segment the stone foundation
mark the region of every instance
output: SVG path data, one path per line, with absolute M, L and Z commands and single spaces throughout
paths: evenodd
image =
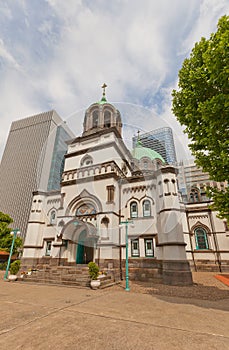
M 196 259 L 194 263 L 191 259 L 191 261 L 189 261 L 191 269 L 191 271 L 212 272 L 229 272 L 229 261 L 227 260 L 215 261 L 203 259 L 202 260 L 198 259 L 197 261 Z
M 142 258 L 134 259 L 130 258 L 128 261 L 129 265 L 129 280 L 148 282 L 160 282 L 169 285 L 192 285 L 192 276 L 189 263 L 188 261 L 161 261 L 154 258 Z M 47 265 L 52 266 L 77 266 L 74 262 L 70 263 L 65 259 L 61 259 L 49 257 L 45 257 L 38 259 L 22 258 L 22 269 L 34 267 L 39 268 L 39 266 Z M 125 260 L 122 260 L 121 265 L 119 259 L 100 259 L 99 264 L 100 270 L 104 270 L 112 274 L 115 280 L 125 279 Z
M 188 261 L 173 261 L 169 260 L 171 261 L 163 261 L 162 264 L 162 278 L 163 284 L 170 285 L 191 285 L 193 284 L 192 275 L 189 263 Z

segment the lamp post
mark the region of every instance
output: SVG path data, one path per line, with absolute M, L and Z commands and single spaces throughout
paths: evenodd
M 11 233 L 12 236 L 13 234 L 13 238 L 12 242 L 9 256 L 6 270 L 4 276 L 4 280 L 7 280 L 8 276 L 8 273 L 10 265 L 11 258 L 13 251 L 15 240 L 18 234 L 19 236 L 20 232 L 19 229 L 14 229 Z
M 133 225 L 133 221 L 129 221 L 128 219 L 124 221 L 121 221 L 119 226 L 122 228 L 122 225 L 125 225 L 126 230 L 125 231 L 125 235 L 126 251 L 126 286 L 125 290 L 128 291 L 130 290 L 129 285 L 129 275 L 128 258 L 128 225 L 131 224 Z

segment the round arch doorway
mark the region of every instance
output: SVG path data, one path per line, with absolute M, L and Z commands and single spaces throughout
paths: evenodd
M 79 237 L 76 252 L 76 263 L 79 264 L 87 264 L 91 261 L 93 261 L 94 250 L 95 240 L 94 238 L 90 237 L 87 236 L 87 231 L 85 228 L 79 235 Z
M 61 236 L 63 240 L 67 240 L 73 242 L 76 247 L 75 257 L 76 264 L 86 264 L 91 261 L 93 261 L 94 256 L 94 252 L 96 245 L 98 239 L 96 227 L 90 223 L 85 222 L 77 219 L 74 219 L 69 222 L 63 227 Z

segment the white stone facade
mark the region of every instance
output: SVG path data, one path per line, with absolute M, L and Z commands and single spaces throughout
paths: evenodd
M 103 101 L 103 103 L 94 104 L 87 109 L 84 124 L 84 131 L 81 137 L 69 141 L 60 192 L 35 192 L 24 246 L 23 259 L 38 261 L 44 257 L 58 260 L 58 263 L 83 264 L 93 260 L 100 264 L 111 263 L 117 264 L 125 259 L 125 223 L 121 229 L 121 224 L 126 220 L 133 222 L 133 226 L 128 224 L 128 254 L 130 258 L 137 259 L 144 258 L 161 261 L 165 279 L 169 284 L 175 270 L 175 279 L 187 278 L 187 283 L 191 282 L 187 258 L 193 262 L 193 247 L 190 249 L 190 236 L 193 241 L 187 222 L 193 220 L 191 231 L 195 225 L 192 213 L 187 214 L 190 219 L 186 219 L 185 209 L 180 206 L 177 186 L 176 169 L 161 163 L 154 159 L 148 159 L 151 166 L 147 169 L 139 168 L 142 159 L 134 159 L 122 140 L 121 133 L 121 121 L 119 112 L 111 105 Z M 228 245 L 225 232 L 221 226 L 222 234 L 220 245 Z M 206 257 L 212 259 L 213 255 L 209 253 Z M 219 223 L 213 214 L 213 221 Z M 224 257 L 228 259 L 228 251 Z M 203 225 L 209 226 L 204 220 Z

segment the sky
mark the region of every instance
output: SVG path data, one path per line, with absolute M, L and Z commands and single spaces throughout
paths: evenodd
M 73 0 L 0 0 L 0 7 L 0 160 L 4 149 L 12 121 L 53 109 L 62 117 L 78 136 L 81 133 L 85 109 L 102 97 L 101 85 L 105 82 L 108 86 L 106 90 L 107 100 L 120 110 L 124 126 L 123 131 L 127 146 L 131 148 L 131 138 L 137 131 L 148 132 L 158 127 L 170 126 L 173 130 L 178 160 L 191 158 L 187 147 L 188 139 L 171 111 L 171 91 L 177 88 L 179 71 L 185 58 L 189 56 L 194 44 L 203 37 L 209 38 L 210 34 L 216 31 L 218 19 L 223 15 L 229 13 L 229 0 Z

